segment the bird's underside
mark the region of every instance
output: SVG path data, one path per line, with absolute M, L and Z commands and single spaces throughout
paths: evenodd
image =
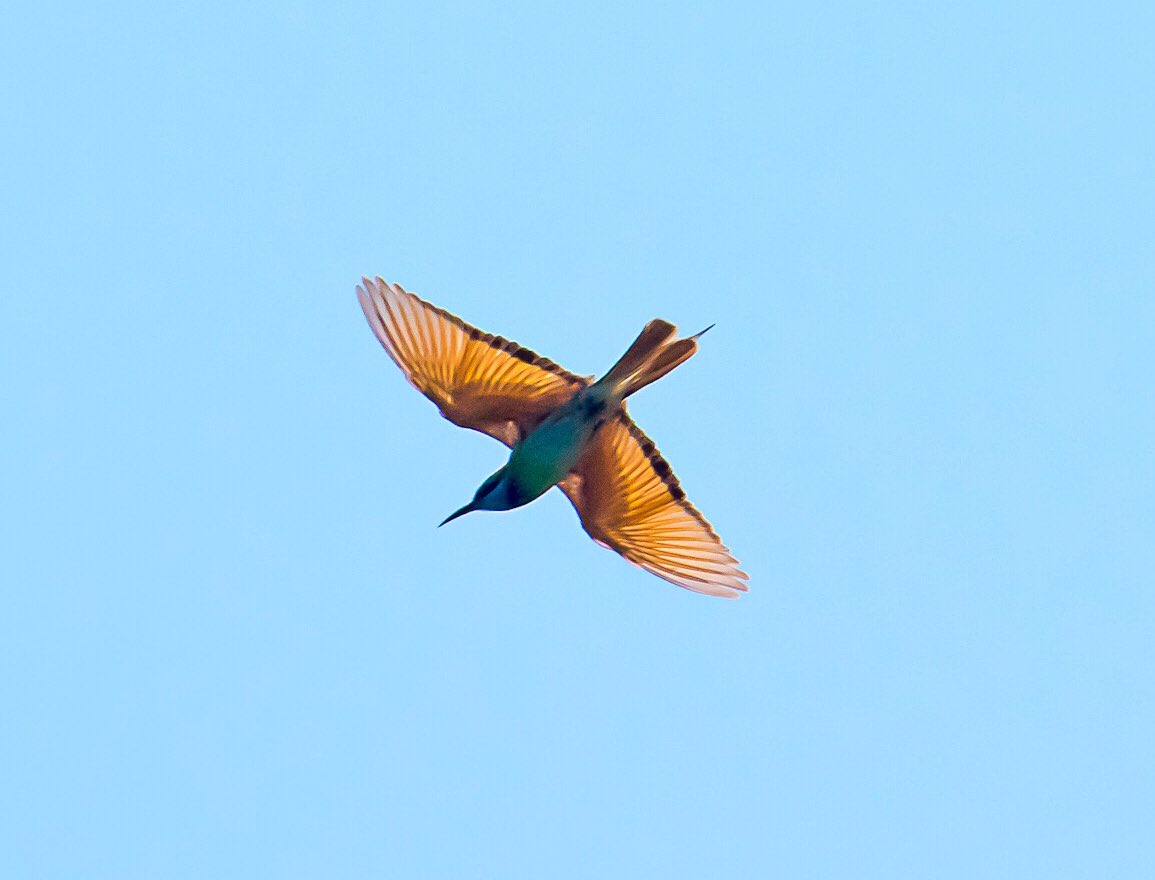
M 578 376 L 514 343 L 481 331 L 449 313 L 378 277 L 356 288 L 362 308 L 379 341 L 413 386 L 435 403 L 444 417 L 460 426 L 481 431 L 513 448 L 551 413 L 593 382 L 591 377 Z M 595 541 L 667 581 L 697 592 L 733 598 L 746 589 L 747 576 L 703 516 L 691 505 L 666 460 L 630 417 L 623 404 L 591 438 L 574 468 L 559 486 L 576 508 L 584 529 Z

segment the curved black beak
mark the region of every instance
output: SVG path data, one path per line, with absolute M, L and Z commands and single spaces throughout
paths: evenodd
M 453 520 L 476 509 L 472 501 L 455 512 L 450 515 L 437 526 L 440 527 Z

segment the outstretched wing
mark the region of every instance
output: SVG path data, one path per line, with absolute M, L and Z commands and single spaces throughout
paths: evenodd
M 412 385 L 436 404 L 443 416 L 460 426 L 481 431 L 512 447 L 545 417 L 590 382 L 527 349 L 498 336 L 485 333 L 378 276 L 374 281 L 363 277 L 357 292 L 364 313 L 381 344 Z
M 650 440 L 623 409 L 597 432 L 576 468 L 560 485 L 578 512 L 583 526 L 594 540 L 654 574 L 681 587 L 711 595 L 734 598 L 747 589 L 747 576 L 708 523 L 686 498 L 675 475 Z

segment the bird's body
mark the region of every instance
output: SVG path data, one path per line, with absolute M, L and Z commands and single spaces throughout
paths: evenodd
M 664 459 L 626 413 L 625 398 L 687 360 L 697 350 L 696 336 L 673 340 L 677 328 L 665 321 L 652 320 L 613 368 L 598 382 L 575 375 L 515 344 L 482 332 L 401 288 L 378 278 L 357 288 L 361 305 L 379 340 L 413 385 L 433 401 L 450 421 L 491 435 L 512 447 L 508 463 L 484 481 L 471 502 L 449 516 L 442 524 L 474 510 L 507 510 L 527 504 L 557 485 L 570 497 L 590 537 L 662 578 L 695 591 L 734 598 L 747 578 L 707 522 L 688 501 Z
M 604 419 L 605 403 L 594 399 L 596 392 L 592 389 L 585 389 L 577 392 L 572 400 L 558 408 L 513 449 L 507 467 L 508 472 L 528 501 L 535 499 L 563 480 L 576 464 L 589 441 Z
M 553 412 L 520 443 L 512 450 L 508 469 L 532 500 L 563 481 L 576 465 L 592 437 L 608 418 L 608 413 L 620 406 L 621 400 L 616 400 L 608 387 L 598 383 L 575 393 L 574 397 Z

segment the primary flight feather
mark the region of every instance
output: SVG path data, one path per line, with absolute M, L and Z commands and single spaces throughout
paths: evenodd
M 450 422 L 488 434 L 512 448 L 508 463 L 484 481 L 472 500 L 441 523 L 475 510 L 507 510 L 527 504 L 557 484 L 572 502 L 586 531 L 594 540 L 663 579 L 696 592 L 733 598 L 746 589 L 746 575 L 706 520 L 687 499 L 669 465 L 626 412 L 625 398 L 677 367 L 696 352 L 698 335 L 677 340 L 675 326 L 658 318 L 650 322 L 618 362 L 598 381 L 571 372 L 515 343 L 482 331 L 380 277 L 357 286 L 358 298 L 376 337 L 413 386 L 429 398 Z

